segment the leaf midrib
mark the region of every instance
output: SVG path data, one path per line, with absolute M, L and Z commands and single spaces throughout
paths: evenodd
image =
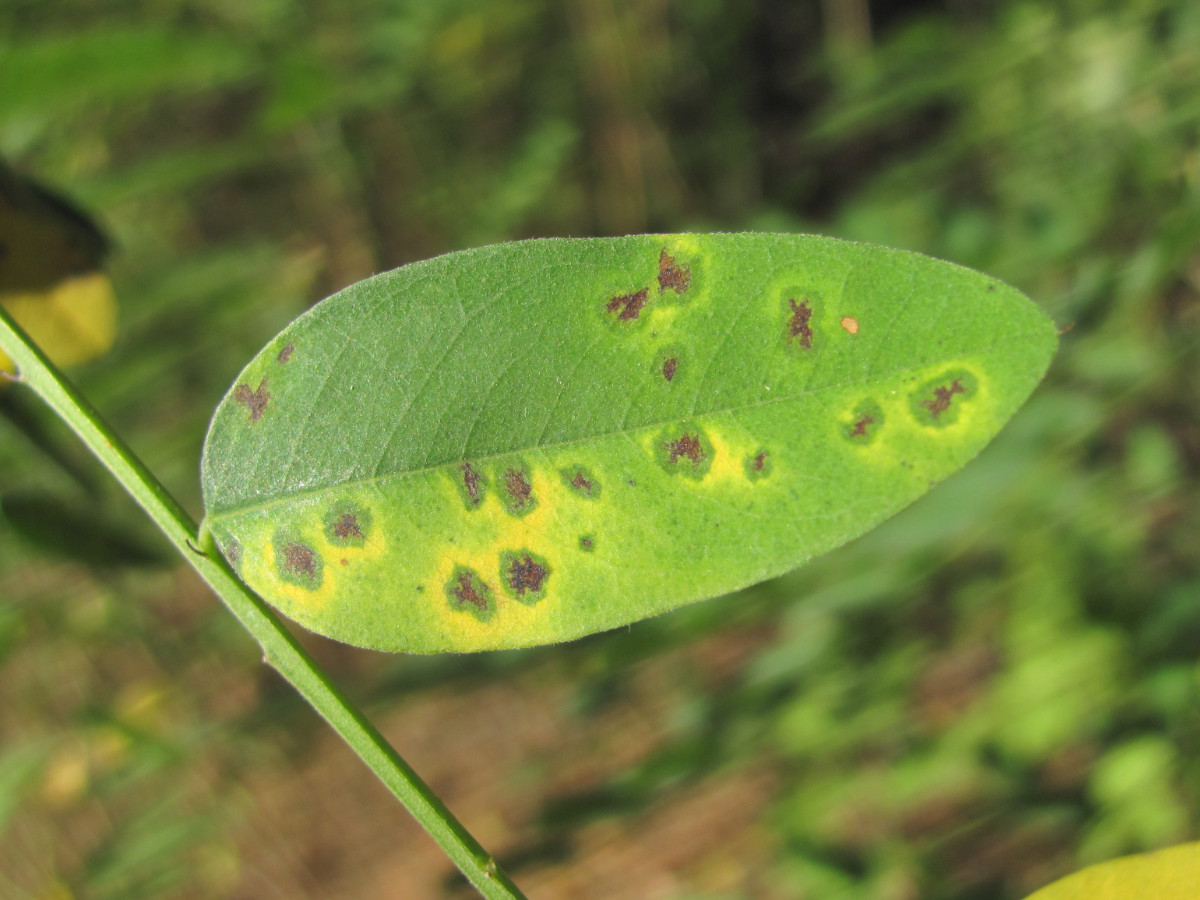
M 657 429 L 669 424 L 707 418 L 715 415 L 740 413 L 748 410 L 797 400 L 825 392 L 860 387 L 869 382 L 879 381 L 927 368 L 934 363 L 924 363 L 871 374 L 868 378 L 816 388 L 806 388 L 785 397 L 774 397 L 691 415 L 685 418 L 668 418 L 626 429 L 616 429 L 562 441 L 506 450 L 453 460 L 408 470 L 351 479 L 286 494 L 265 502 L 234 506 L 216 513 L 206 512 L 203 525 L 252 511 L 265 511 L 333 490 L 352 488 L 369 483 L 385 482 L 424 474 L 467 462 L 481 462 L 515 454 L 554 450 L 594 440 Z M 977 352 L 980 359 L 993 353 L 998 344 L 994 343 Z M 954 360 L 948 358 L 941 361 L 942 366 L 951 364 Z

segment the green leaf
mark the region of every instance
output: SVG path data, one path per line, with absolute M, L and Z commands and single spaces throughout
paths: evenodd
M 1200 842 L 1167 848 L 1156 852 L 1130 856 L 1093 866 L 1073 874 L 1034 893 L 1026 900 L 1131 900 L 1137 898 L 1160 900 L 1195 900 L 1200 888 Z
M 215 412 L 203 455 L 205 529 L 251 588 L 309 629 L 358 645 L 408 652 L 464 651 L 543 644 L 608 629 L 772 577 L 851 539 L 907 505 L 971 459 L 1031 393 L 1053 354 L 1057 335 L 1049 319 L 1018 292 L 984 275 L 911 253 L 811 236 L 740 234 L 525 241 L 457 252 L 353 284 L 295 321 L 248 365 Z

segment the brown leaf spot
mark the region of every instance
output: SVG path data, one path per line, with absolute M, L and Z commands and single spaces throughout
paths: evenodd
M 674 380 L 678 365 L 678 359 L 675 357 L 670 357 L 665 360 L 663 364 L 662 373 L 666 381 L 670 382 Z
M 956 394 L 960 394 L 965 392 L 960 379 L 955 379 L 949 387 L 940 386 L 935 389 L 934 399 L 922 401 L 921 405 L 929 410 L 932 417 L 936 419 L 949 408 L 952 402 L 952 397 Z
M 691 280 L 690 268 L 683 266 L 678 266 L 675 258 L 667 254 L 665 247 L 660 253 L 658 279 L 660 294 L 664 293 L 668 290 L 672 290 L 677 294 L 681 294 L 687 291 L 690 286 Z
M 236 386 L 233 395 L 234 401 L 244 406 L 249 410 L 251 421 L 258 421 L 264 413 L 270 398 L 270 393 L 266 390 L 267 379 L 263 377 L 256 390 L 252 391 L 248 385 L 244 383 Z
M 534 593 L 540 591 L 547 575 L 546 567 L 538 564 L 530 555 L 526 554 L 512 559 L 508 573 L 508 583 L 511 588 L 518 596 L 523 595 L 527 592 Z
M 594 549 L 594 539 L 588 535 L 584 535 L 579 538 L 579 548 L 585 552 L 592 552 Z
M 314 551 L 303 544 L 296 542 L 287 544 L 283 547 L 284 569 L 287 574 L 300 577 L 306 580 L 315 579 L 318 573 L 318 560 Z
M 349 540 L 361 540 L 365 537 L 363 532 L 358 523 L 357 517 L 349 513 L 345 513 L 333 524 L 333 531 L 336 537 L 344 541 Z
M 744 457 L 743 466 L 746 477 L 752 482 L 758 481 L 769 476 L 772 470 L 772 458 L 770 452 L 760 447 L 754 454 Z
M 705 458 L 704 450 L 698 435 L 685 434 L 676 440 L 666 442 L 666 447 L 670 463 L 675 464 L 681 458 L 686 458 L 691 461 L 694 468 L 700 464 Z
M 839 422 L 839 430 L 843 436 L 858 446 L 867 446 L 874 442 L 886 423 L 886 417 L 882 408 L 875 399 L 867 397 L 860 400 Z
M 865 437 L 868 433 L 867 427 L 875 423 L 875 419 L 869 415 L 865 415 L 854 423 L 850 432 L 850 437 Z
M 648 301 L 649 293 L 648 289 L 644 288 L 637 292 L 613 297 L 607 302 L 607 311 L 616 314 L 618 320 L 625 321 L 637 319 Z
M 475 586 L 476 577 L 469 571 L 460 571 L 457 576 L 456 585 L 449 591 L 463 604 L 470 604 L 481 610 L 486 610 L 488 606 L 487 596 Z
M 349 560 L 344 558 L 340 559 L 340 564 L 344 566 L 348 566 L 349 564 Z
M 295 350 L 295 346 L 292 344 L 287 344 L 279 353 L 277 357 L 277 362 L 281 364 L 286 364 L 290 359 Z
M 599 497 L 601 489 L 601 485 L 595 475 L 585 467 L 578 465 L 572 465 L 561 470 L 563 483 L 578 495 L 588 499 L 595 499 Z
M 481 477 L 469 463 L 463 463 L 460 468 L 463 480 L 463 487 L 471 506 L 478 506 L 481 501 L 481 492 L 480 487 L 481 481 Z
M 282 581 L 302 587 L 309 590 L 316 590 L 321 586 L 323 579 L 324 561 L 321 555 L 309 544 L 294 536 L 278 530 L 273 539 L 276 574 Z
M 520 470 L 513 468 L 508 468 L 504 475 L 505 489 L 514 507 L 523 508 L 530 500 L 532 488 L 525 476 Z
M 792 311 L 787 328 L 789 338 L 798 342 L 803 349 L 808 350 L 812 348 L 813 332 L 810 323 L 813 313 L 811 305 L 807 299 L 799 303 L 794 299 L 789 299 L 788 302 Z
M 859 328 L 859 324 L 857 320 L 851 317 L 843 317 L 840 324 L 842 328 L 852 335 L 857 334 Z
M 702 426 L 697 423 L 681 423 L 665 427 L 656 437 L 652 447 L 656 461 L 668 475 L 685 477 L 698 480 L 703 479 L 709 471 L 715 451 Z

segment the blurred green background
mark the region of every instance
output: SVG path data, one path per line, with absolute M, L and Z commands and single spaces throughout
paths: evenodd
M 119 246 L 110 269 L 122 307 L 120 338 L 108 356 L 74 373 L 83 390 L 196 516 L 199 453 L 209 413 L 243 364 L 282 326 L 319 298 L 376 271 L 453 249 L 524 236 L 747 229 L 817 232 L 922 251 L 995 273 L 1035 297 L 1067 332 L 1048 380 L 997 442 L 966 470 L 871 535 L 779 581 L 575 644 L 529 652 L 439 658 L 387 657 L 309 637 L 304 641 L 533 898 L 834 898 L 838 900 L 1010 900 L 1090 861 L 1200 837 L 1200 5 L 1190 0 L 823 0 L 123 0 L 5 0 L 0 6 L 0 155 L 78 200 Z M 0 428 L 0 897 L 438 898 L 470 894 L 432 843 L 258 657 L 254 645 L 57 424 L 30 403 Z

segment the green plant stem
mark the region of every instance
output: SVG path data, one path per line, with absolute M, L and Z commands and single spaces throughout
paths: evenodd
M 524 897 L 506 874 L 368 720 L 338 690 L 263 601 L 241 584 L 214 548 L 200 546 L 195 523 L 135 455 L 105 424 L 83 396 L 71 385 L 0 306 L 0 348 L 17 364 L 19 382 L 28 385 L 69 425 L 162 530 L 176 548 L 261 646 L 265 661 L 278 671 L 319 713 L 428 832 L 473 885 L 489 900 L 511 900 Z

